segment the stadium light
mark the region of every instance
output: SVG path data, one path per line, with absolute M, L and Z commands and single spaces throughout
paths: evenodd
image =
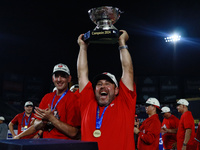
M 181 36 L 176 34 L 173 35 L 169 37 L 164 38 L 165 40 L 165 42 L 176 42 L 180 40 L 181 38 Z

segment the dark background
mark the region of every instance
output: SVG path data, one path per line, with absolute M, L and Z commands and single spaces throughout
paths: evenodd
M 199 46 L 200 22 L 200 16 L 199 1 L 119 1 L 111 1 L 107 2 L 101 1 L 61 1 L 55 2 L 33 1 L 8 1 L 0 1 L 0 48 L 1 54 L 0 59 L 1 63 L 1 71 L 17 72 L 23 74 L 41 75 L 47 77 L 51 74 L 53 66 L 58 63 L 62 62 L 68 65 L 74 78 L 76 78 L 76 61 L 79 49 L 77 42 L 77 38 L 80 34 L 92 29 L 96 26 L 89 18 L 87 11 L 91 8 L 105 5 L 118 7 L 124 12 L 119 20 L 115 25 L 118 29 L 126 29 L 130 36 L 128 43 L 133 60 L 136 76 L 145 75 L 200 75 L 199 66 L 199 62 L 200 50 Z M 88 52 L 89 57 L 90 71 L 91 75 L 108 70 L 120 76 L 121 74 L 120 70 L 117 45 L 91 45 Z M 175 31 L 182 35 L 182 40 L 176 44 L 176 53 L 172 43 L 165 43 L 163 38 Z
M 191 97 L 199 97 L 200 78 L 199 60 L 200 52 L 200 3 L 198 0 L 168 1 L 161 0 L 147 1 L 142 0 L 138 1 L 123 0 L 119 1 L 102 1 L 98 0 L 92 1 L 87 0 L 77 1 L 66 1 L 62 0 L 58 1 L 33 1 L 29 0 L 23 1 L 17 1 L 5 0 L 0 2 L 0 86 L 1 104 L 2 108 L 0 113 L 6 111 L 8 106 L 12 106 L 17 107 L 23 110 L 24 101 L 31 100 L 38 104 L 44 95 L 52 90 L 53 86 L 51 80 L 51 76 L 54 65 L 61 62 L 69 66 L 73 79 L 73 83 L 77 83 L 77 72 L 76 65 L 79 48 L 77 41 L 79 35 L 95 28 L 96 25 L 90 20 L 87 11 L 92 8 L 102 6 L 113 6 L 117 7 L 124 12 L 114 26 L 119 29 L 123 29 L 127 31 L 130 37 L 127 43 L 133 62 L 138 94 L 138 98 L 137 102 L 141 102 L 150 96 L 156 97 L 163 102 L 175 102 L 176 98 Z M 119 56 L 118 45 L 99 45 L 91 44 L 88 50 L 89 74 L 90 80 L 95 75 L 102 72 L 107 71 L 115 74 L 118 79 L 121 77 L 121 66 Z M 181 41 L 175 43 L 165 43 L 164 38 L 175 32 L 182 35 Z M 8 117 L 14 114 L 7 114 Z

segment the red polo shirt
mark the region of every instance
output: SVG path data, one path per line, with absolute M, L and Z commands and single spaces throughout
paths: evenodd
M 54 115 L 55 116 L 61 121 L 70 125 L 73 126 L 77 127 L 80 126 L 80 115 L 76 103 L 78 102 L 77 99 L 76 94 L 71 92 L 69 89 L 68 91 L 64 97 L 60 100 L 56 107 Z M 53 101 L 53 107 L 58 101 L 61 96 L 54 95 L 56 94 L 56 92 L 51 92 L 53 93 L 49 93 L 44 96 L 39 106 L 39 108 L 44 109 L 48 108 L 48 104 L 49 105 L 51 106 L 52 102 Z M 43 138 L 48 138 L 65 139 L 71 139 L 65 135 L 58 130 L 54 127 L 51 131 L 47 130 L 44 130 L 43 134 Z M 55 98 L 54 100 L 54 96 L 55 96 Z M 37 119 L 39 119 L 38 117 Z
M 93 141 L 98 142 L 99 150 L 135 150 L 134 135 L 133 128 L 134 130 L 134 118 L 135 114 L 136 96 L 136 87 L 134 87 L 134 91 L 130 91 L 123 83 L 124 82 L 120 81 L 119 92 L 118 96 L 111 103 L 106 110 L 104 114 L 102 124 L 100 129 L 101 133 L 101 136 L 97 138 L 93 136 L 93 133 L 96 129 L 96 120 L 97 104 L 91 82 L 89 82 L 80 94 L 81 94 L 80 102 L 81 106 L 81 115 L 82 119 L 81 124 L 81 133 L 83 141 Z M 100 116 L 103 111 L 105 107 L 100 107 Z
M 160 135 L 161 123 L 159 119 L 158 114 L 154 114 L 154 115 L 148 118 L 144 121 L 143 122 L 139 129 L 140 131 L 140 133 L 138 135 L 138 150 L 159 150 L 159 141 Z
M 25 115 L 24 117 L 24 114 L 25 112 L 18 114 L 10 121 L 14 124 L 18 124 L 18 133 L 19 135 L 22 131 L 23 133 L 22 128 L 26 127 L 25 126 L 25 121 L 28 122 L 28 128 L 31 126 L 31 124 L 30 126 L 31 122 L 35 119 L 34 117 L 34 113 L 31 114 L 30 119 L 30 121 L 29 118 L 29 117 Z M 29 135 L 22 138 L 20 139 L 29 139 L 35 137 L 33 136 L 37 134 L 35 133 L 30 135 Z M 29 120 L 29 122 L 27 121 Z
M 176 137 L 176 133 L 164 133 L 162 136 L 163 143 L 163 147 L 166 149 L 172 149 L 172 144 L 177 142 Z M 170 117 L 166 119 L 166 118 L 163 119 L 162 126 L 166 126 L 167 129 L 178 129 L 179 121 L 179 120 L 176 116 L 172 115 Z
M 186 111 L 188 112 L 183 113 L 180 119 L 179 126 L 178 125 L 177 140 L 177 150 L 181 150 L 182 148 L 185 136 L 186 129 L 192 129 L 192 131 L 190 139 L 187 144 L 187 150 L 191 150 L 196 149 L 196 143 L 194 139 L 195 135 L 195 126 L 193 117 L 191 112 L 190 111 Z

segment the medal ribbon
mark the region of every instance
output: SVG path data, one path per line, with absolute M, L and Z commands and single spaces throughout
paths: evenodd
M 54 107 L 53 108 L 53 104 L 56 94 L 55 95 L 52 101 L 51 108 L 51 110 L 54 110 L 55 109 L 57 105 L 60 101 L 66 94 L 68 92 L 68 88 L 61 96 L 57 102 L 56 103 Z
M 31 113 L 28 119 L 28 121 L 27 123 L 25 118 L 25 126 L 29 126 L 28 125 L 30 121 L 31 115 L 33 113 Z M 23 121 L 25 117 L 25 111 L 22 119 L 21 126 L 23 126 Z
M 108 106 L 105 107 L 102 114 L 100 118 L 99 117 L 100 110 L 98 105 L 97 107 L 97 111 L 96 118 L 96 129 L 100 129 L 102 124 L 103 116 Z

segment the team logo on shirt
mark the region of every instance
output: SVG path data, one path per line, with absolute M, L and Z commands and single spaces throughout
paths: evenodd
M 141 132 L 145 133 L 145 129 Z
M 56 110 L 54 111 L 54 115 L 59 121 L 60 119 L 59 112 Z

